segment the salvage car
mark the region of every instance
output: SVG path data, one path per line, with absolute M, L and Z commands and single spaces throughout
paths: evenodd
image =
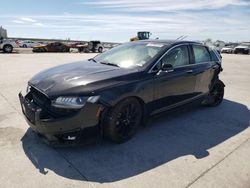
M 102 53 L 104 51 L 104 47 L 100 41 L 89 41 L 89 42 L 76 45 L 76 47 L 80 53 L 81 52 L 90 53 L 90 52 L 97 53 Z
M 70 47 L 60 42 L 52 42 L 54 43 L 50 43 L 46 45 L 41 45 L 33 47 L 33 52 L 68 52 L 70 51 Z
M 97 127 L 104 137 L 109 139 L 117 143 L 122 143 L 127 141 L 135 135 L 139 126 L 150 116 L 191 102 L 198 101 L 207 106 L 217 106 L 222 102 L 224 94 L 224 84 L 219 78 L 219 74 L 222 70 L 221 58 L 217 52 L 200 43 L 188 41 L 152 40 L 146 40 L 126 43 L 113 48 L 88 60 L 84 61 L 61 65 L 41 72 L 34 76 L 28 83 L 27 91 L 24 93 L 20 92 L 19 95 L 22 111 L 27 122 L 32 129 L 47 140 L 51 142 L 64 142 L 76 140 L 80 137 L 83 132 L 91 128 Z
M 220 51 L 220 53 L 227 53 L 232 54 L 234 51 L 235 46 L 227 46 L 223 47 Z
M 239 53 L 244 54 L 250 54 L 250 43 L 243 43 L 238 46 L 234 48 L 234 53 L 237 54 Z
M 13 48 L 19 48 L 19 40 L 7 39 L 0 39 L 0 50 L 3 50 L 4 53 L 11 53 L 13 52 Z

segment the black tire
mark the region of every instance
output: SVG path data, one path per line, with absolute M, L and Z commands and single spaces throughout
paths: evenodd
M 13 46 L 9 44 L 7 44 L 3 46 L 3 51 L 6 53 L 12 53 L 13 50 Z
M 27 48 L 27 45 L 25 44 L 24 43 L 23 48 Z
M 46 52 L 46 49 L 44 48 L 40 48 L 40 51 L 38 52 Z
M 102 53 L 103 51 L 103 47 L 99 47 L 98 50 L 99 53 Z
M 225 85 L 224 84 L 221 80 L 217 80 L 215 83 L 208 96 L 207 99 L 206 98 L 204 102 L 203 100 L 203 104 L 210 107 L 214 107 L 219 105 L 223 101 L 224 93 L 224 89 Z
M 249 54 L 250 50 L 247 50 L 243 53 L 245 54 Z
M 138 128 L 141 123 L 142 115 L 142 110 L 140 102 L 135 98 L 129 98 L 120 102 L 114 107 L 111 109 L 104 119 L 103 125 L 104 135 L 107 138 L 112 141 L 116 143 L 123 143 L 127 141 L 133 137 L 136 133 Z
M 65 53 L 69 52 L 71 50 L 68 48 L 64 48 L 63 51 Z

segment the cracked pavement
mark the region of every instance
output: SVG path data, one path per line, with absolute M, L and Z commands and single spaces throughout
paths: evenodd
M 144 187 L 228 187 L 250 187 L 250 165 L 249 161 L 250 151 L 250 114 L 249 110 L 250 104 L 249 94 L 250 90 L 250 56 L 244 55 L 235 55 L 227 54 L 223 55 L 223 66 L 224 70 L 221 75 L 221 79 L 226 83 L 225 99 L 219 107 L 213 108 L 206 108 L 198 106 L 191 106 L 151 118 L 147 125 L 141 128 L 135 138 L 127 143 L 119 145 L 113 144 L 106 141 L 99 141 L 91 144 L 72 147 L 53 148 L 47 145 L 35 134 L 29 128 L 22 115 L 17 95 L 19 91 L 26 87 L 27 81 L 36 73 L 44 69 L 57 65 L 90 58 L 96 54 L 45 54 L 0 54 L 0 157 L 0 177 L 1 187 L 94 187 Z

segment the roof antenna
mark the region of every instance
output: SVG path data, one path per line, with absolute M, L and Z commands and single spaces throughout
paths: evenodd
M 183 35 L 179 37 L 175 40 L 183 40 L 189 36 L 187 35 L 183 36 Z
M 175 40 L 178 40 L 183 37 L 183 35 L 179 37 Z
M 185 36 L 184 36 L 179 40 L 183 40 L 187 38 L 189 36 L 187 35 Z

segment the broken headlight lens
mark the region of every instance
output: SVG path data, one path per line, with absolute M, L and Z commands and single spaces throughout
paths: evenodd
M 26 93 L 29 93 L 31 88 L 32 87 L 28 85 L 26 89 Z
M 57 98 L 53 101 L 52 102 L 52 106 L 59 108 L 76 109 L 82 108 L 86 103 L 86 102 L 95 103 L 99 98 L 99 96 L 83 97 L 74 97 L 62 96 Z

